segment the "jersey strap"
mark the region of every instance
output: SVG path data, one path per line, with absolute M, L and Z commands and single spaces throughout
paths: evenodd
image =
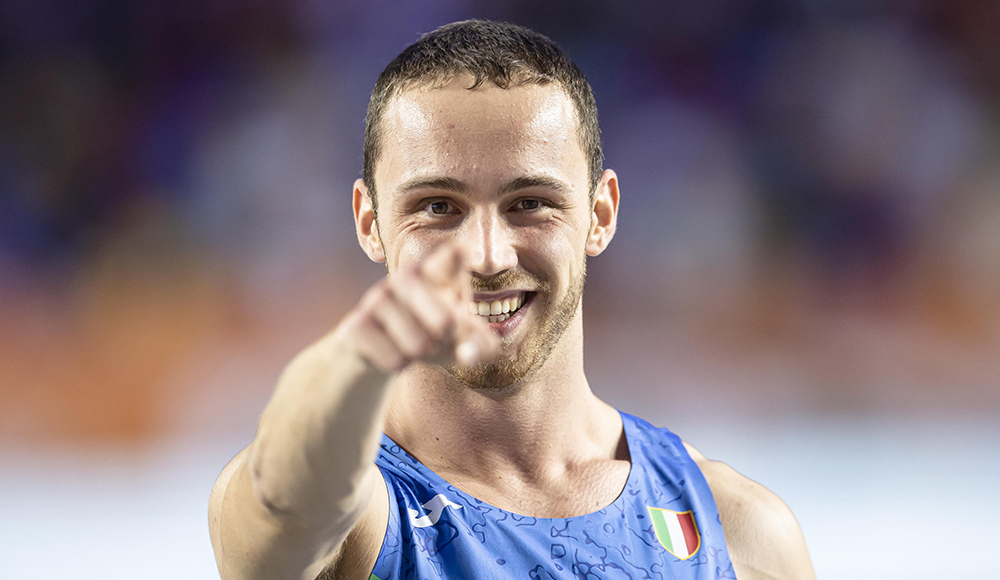
M 606 508 L 572 518 L 536 518 L 503 510 L 462 492 L 433 472 L 384 435 L 377 463 L 389 490 L 389 516 L 386 533 L 371 580 L 498 579 L 552 580 L 561 579 L 651 579 L 699 580 L 735 578 L 714 499 L 702 474 L 675 433 L 654 427 L 636 416 L 621 414 L 631 460 L 630 472 L 622 493 Z

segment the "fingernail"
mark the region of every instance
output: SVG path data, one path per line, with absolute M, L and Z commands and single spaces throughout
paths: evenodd
M 470 365 L 475 363 L 478 359 L 479 349 L 477 344 L 471 340 L 466 340 L 459 345 L 456 350 L 456 357 L 459 363 L 465 365 Z

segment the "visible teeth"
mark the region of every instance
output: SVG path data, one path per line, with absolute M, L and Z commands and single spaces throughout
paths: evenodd
M 476 314 L 488 318 L 492 323 L 494 318 L 499 318 L 498 322 L 507 318 L 522 305 L 522 299 L 518 296 L 501 300 L 497 300 L 490 302 L 473 302 L 469 304 L 469 310 L 470 314 Z

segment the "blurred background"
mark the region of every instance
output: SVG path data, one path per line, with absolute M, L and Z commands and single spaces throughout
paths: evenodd
M 358 250 L 350 210 L 351 181 L 360 175 L 363 119 L 370 89 L 383 66 L 424 31 L 467 17 L 503 19 L 530 27 L 558 41 L 590 78 L 600 107 L 607 162 L 621 177 L 623 195 L 618 235 L 607 253 L 591 261 L 586 300 L 587 371 L 595 392 L 623 410 L 671 428 L 711 457 L 720 458 L 776 491 L 797 512 L 821 579 L 1000 578 L 1000 420 L 1000 3 L 990 0 L 475 1 L 201 0 L 7 0 L 0 4 L 0 578 L 218 578 L 207 533 L 207 498 L 219 469 L 253 437 L 257 418 L 284 363 L 329 328 L 384 271 Z

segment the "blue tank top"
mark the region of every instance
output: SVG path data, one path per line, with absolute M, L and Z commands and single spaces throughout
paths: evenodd
M 376 462 L 388 486 L 390 507 L 387 531 L 370 580 L 448 580 L 663 579 L 692 580 L 735 578 L 715 501 L 707 483 L 678 436 L 665 429 L 659 429 L 634 416 L 621 413 L 632 466 L 624 489 L 611 505 L 594 513 L 568 518 L 534 518 L 505 511 L 463 493 L 416 460 L 385 435 Z

